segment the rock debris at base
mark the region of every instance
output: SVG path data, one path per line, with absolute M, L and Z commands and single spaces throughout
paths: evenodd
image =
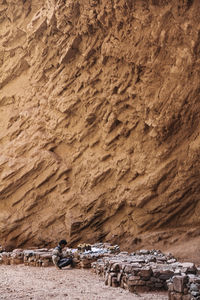
M 129 254 L 126 252 L 120 252 L 118 245 L 112 246 L 108 244 L 99 243 L 87 248 L 83 246 L 78 249 L 67 249 L 63 255 L 73 257 L 76 267 L 85 269 L 91 268 L 97 274 L 103 277 L 106 286 L 120 287 L 134 293 L 140 292 L 161 291 L 168 290 L 168 300 L 188 300 L 192 299 L 196 300 L 200 300 L 200 268 L 193 263 L 186 262 L 182 263 L 177 261 L 171 254 L 164 254 L 158 250 L 142 250 Z M 9 265 L 22 264 L 26 266 L 47 267 L 53 265 L 51 258 L 52 249 L 31 249 L 30 250 L 16 249 L 11 252 L 4 252 L 0 253 L 0 263 Z

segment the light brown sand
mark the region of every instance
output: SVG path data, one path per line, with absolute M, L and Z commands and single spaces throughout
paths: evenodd
M 80 299 L 81 300 L 119 299 L 128 300 L 144 300 L 164 300 L 168 298 L 166 293 L 144 294 L 132 294 L 120 288 L 114 288 L 105 286 L 103 280 L 90 271 L 86 270 L 70 269 L 58 270 L 53 267 L 47 268 L 39 268 L 20 266 L 10 266 L 0 265 L 0 299 L 5 300 L 32 299 L 36 300 L 57 299 L 61 300 L 65 299 L 76 300 Z

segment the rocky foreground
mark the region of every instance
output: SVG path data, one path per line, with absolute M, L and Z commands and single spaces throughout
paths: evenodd
M 156 250 L 142 250 L 129 254 L 126 252 L 120 252 L 118 246 L 111 246 L 107 244 L 95 244 L 86 250 L 85 246 L 81 249 L 67 249 L 64 255 L 73 257 L 76 267 L 85 269 L 91 268 L 94 272 L 102 277 L 106 286 L 116 287 L 120 287 L 132 293 L 159 292 L 168 291 L 168 299 L 173 300 L 200 300 L 200 266 L 196 266 L 194 263 L 184 262 L 179 262 L 170 254 L 164 254 L 160 251 Z M 52 250 L 44 249 L 35 249 L 27 250 L 17 249 L 11 252 L 2 252 L 0 255 L 0 263 L 8 265 L 23 264 L 27 266 L 45 267 L 52 266 L 51 256 Z

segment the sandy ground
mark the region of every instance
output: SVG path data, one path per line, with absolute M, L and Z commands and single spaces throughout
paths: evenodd
M 0 300 L 7 300 L 29 299 L 40 300 L 51 299 L 90 300 L 111 299 L 136 300 L 153 300 L 151 299 L 160 300 L 168 300 L 167 293 L 143 294 L 132 294 L 120 288 L 114 288 L 105 286 L 103 280 L 91 272 L 92 271 L 66 268 L 62 270 L 58 270 L 54 267 L 46 268 L 39 268 L 20 266 L 10 266 L 0 265 Z

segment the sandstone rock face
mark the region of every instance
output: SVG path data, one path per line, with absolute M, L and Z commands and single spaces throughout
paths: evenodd
M 81 241 L 93 242 L 102 240 L 121 243 L 126 240 L 126 246 L 149 242 L 149 236 L 155 237 L 158 232 L 163 232 L 162 238 L 167 239 L 175 233 L 194 231 L 200 224 L 199 170 L 200 144 L 200 131 L 199 127 L 200 109 L 199 95 L 200 87 L 200 0 L 142 0 L 108 0 L 0 0 L 0 218 L 0 244 L 11 243 L 15 246 L 52 244 L 61 237 L 67 237 L 71 245 Z

